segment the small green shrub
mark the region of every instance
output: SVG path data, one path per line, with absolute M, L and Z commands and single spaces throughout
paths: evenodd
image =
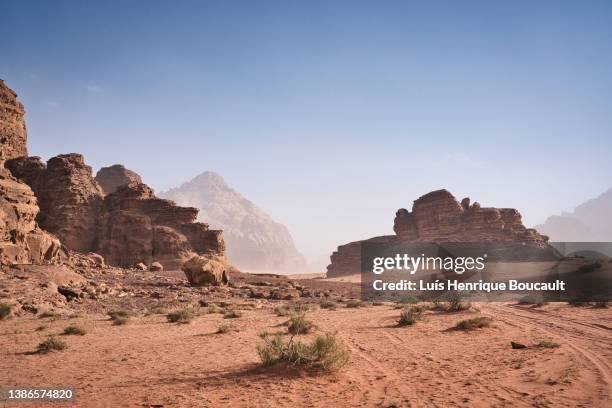
M 8 318 L 11 314 L 11 308 L 8 304 L 2 303 L 0 303 L 0 320 L 4 320 Z
M 407 307 L 401 312 L 398 324 L 399 326 L 403 326 L 412 325 L 422 318 L 422 312 L 419 308 L 411 307 Z
M 317 336 L 312 343 L 305 343 L 298 341 L 294 341 L 293 337 L 286 343 L 281 334 L 270 335 L 263 332 L 261 336 L 265 344 L 257 344 L 257 351 L 264 366 L 270 366 L 282 363 L 287 363 L 297 367 L 311 368 L 325 372 L 330 372 L 338 370 L 344 367 L 349 361 L 350 357 L 350 353 L 342 341 L 334 334 L 328 334 Z
M 238 318 L 242 317 L 242 313 L 238 311 L 232 310 L 224 313 L 223 318 L 226 319 L 231 319 Z
M 314 324 L 306 318 L 304 314 L 301 314 L 292 316 L 288 322 L 288 332 L 292 334 L 305 334 L 310 332 L 314 326 Z
M 481 316 L 475 318 L 463 320 L 459 322 L 455 325 L 455 329 L 468 331 L 473 330 L 480 328 L 490 327 L 492 319 L 488 317 Z
M 187 309 L 182 309 L 180 310 L 174 311 L 167 314 L 166 317 L 168 322 L 175 323 L 185 324 L 190 323 L 193 318 L 193 315 L 191 311 Z
M 329 301 L 325 301 L 321 303 L 320 306 L 322 309 L 335 310 L 337 306 L 336 303 Z
M 67 348 L 67 344 L 61 340 L 54 337 L 49 337 L 38 345 L 37 350 L 40 353 L 47 353 L 53 351 L 59 351 L 63 350 Z
M 543 340 L 536 344 L 536 347 L 545 348 L 556 348 L 560 347 L 560 344 L 549 340 Z
M 131 317 L 125 316 L 118 316 L 114 318 L 110 320 L 112 320 L 112 324 L 116 326 L 122 325 L 126 325 L 129 322 L 130 318 Z
M 538 296 L 532 295 L 526 295 L 518 299 L 518 304 L 523 305 L 529 305 L 542 306 L 546 304 L 542 298 Z
M 70 325 L 65 328 L 63 332 L 64 335 L 81 335 L 81 336 L 86 334 L 86 330 L 81 327 L 74 325 Z

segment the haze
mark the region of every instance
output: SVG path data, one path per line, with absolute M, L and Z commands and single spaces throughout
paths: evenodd
M 158 192 L 178 185 L 209 169 L 220 173 L 230 185 L 288 227 L 301 251 L 313 262 L 328 256 L 338 244 L 391 232 L 394 212 L 429 191 L 445 187 L 459 198 L 468 196 L 486 206 L 518 208 L 529 226 L 543 222 L 549 216 L 571 208 L 611 188 L 612 3 L 604 1 L 570 2 L 439 2 L 237 2 L 47 2 L 19 1 L 0 5 L 3 22 L 0 28 L 0 75 L 26 105 L 30 154 L 48 158 L 59 153 L 82 152 L 93 169 L 118 162 L 139 173 Z

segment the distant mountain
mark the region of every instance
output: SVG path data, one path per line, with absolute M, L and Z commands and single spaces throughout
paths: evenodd
M 160 196 L 175 201 L 178 205 L 195 207 L 201 209 L 197 219 L 208 224 L 213 228 L 223 230 L 229 260 L 238 267 L 247 270 L 261 270 L 285 272 L 303 271 L 306 266 L 305 258 L 296 248 L 293 240 L 287 228 L 283 225 L 274 221 L 270 216 L 250 201 L 228 186 L 219 174 L 208 171 L 199 175 L 190 181 L 160 194 Z
M 576 207 L 572 213 L 566 213 L 549 217 L 543 224 L 534 227 L 541 233 L 549 236 L 551 241 L 584 242 L 612 241 L 612 188 L 598 197 L 590 200 Z

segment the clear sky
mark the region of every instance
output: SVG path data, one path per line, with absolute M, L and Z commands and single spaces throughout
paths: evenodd
M 174 1 L 11 1 L 0 2 L 0 77 L 18 93 L 27 110 L 30 154 L 48 158 L 59 153 L 81 152 L 94 169 L 119 162 L 143 175 L 144 181 L 159 191 L 181 184 L 207 169 L 221 173 L 229 184 L 290 228 L 299 248 L 312 260 L 328 255 L 338 244 L 391 232 L 395 211 L 432 189 L 447 188 L 459 198 L 469 196 L 484 206 L 518 207 L 529 227 L 612 188 L 612 1 Z

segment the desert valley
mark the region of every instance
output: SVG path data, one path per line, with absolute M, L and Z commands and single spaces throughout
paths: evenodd
M 574 268 L 607 270 L 611 259 L 594 261 L 580 257 L 562 257 L 538 230 L 525 227 L 516 209 L 484 207 L 468 198 L 459 201 L 446 189 L 428 193 L 415 200 L 411 210 L 398 209 L 393 224 L 394 234 L 343 244 L 331 256 L 327 271 L 308 271 L 286 228 L 229 187 L 215 173 L 205 173 L 190 182 L 158 195 L 134 172 L 119 164 L 101 168 L 95 175 L 80 153 L 62 154 L 45 161 L 28 155 L 25 110 L 14 91 L 0 80 L 0 263 L 0 366 L 3 388 L 72 388 L 76 397 L 65 404 L 77 407 L 209 407 L 218 406 L 257 407 L 297 406 L 312 407 L 609 407 L 612 400 L 612 312 L 606 301 L 579 300 L 555 302 L 528 296 L 505 302 L 482 302 L 459 296 L 430 300 L 413 297 L 380 301 L 362 299 L 360 280 L 362 246 L 369 243 L 483 241 L 529 248 L 529 260 L 562 260 Z M 0 406 L 56 406 L 54 402 L 9 402 L 4 393 Z M 258 269 L 272 269 L 280 273 L 251 273 Z

